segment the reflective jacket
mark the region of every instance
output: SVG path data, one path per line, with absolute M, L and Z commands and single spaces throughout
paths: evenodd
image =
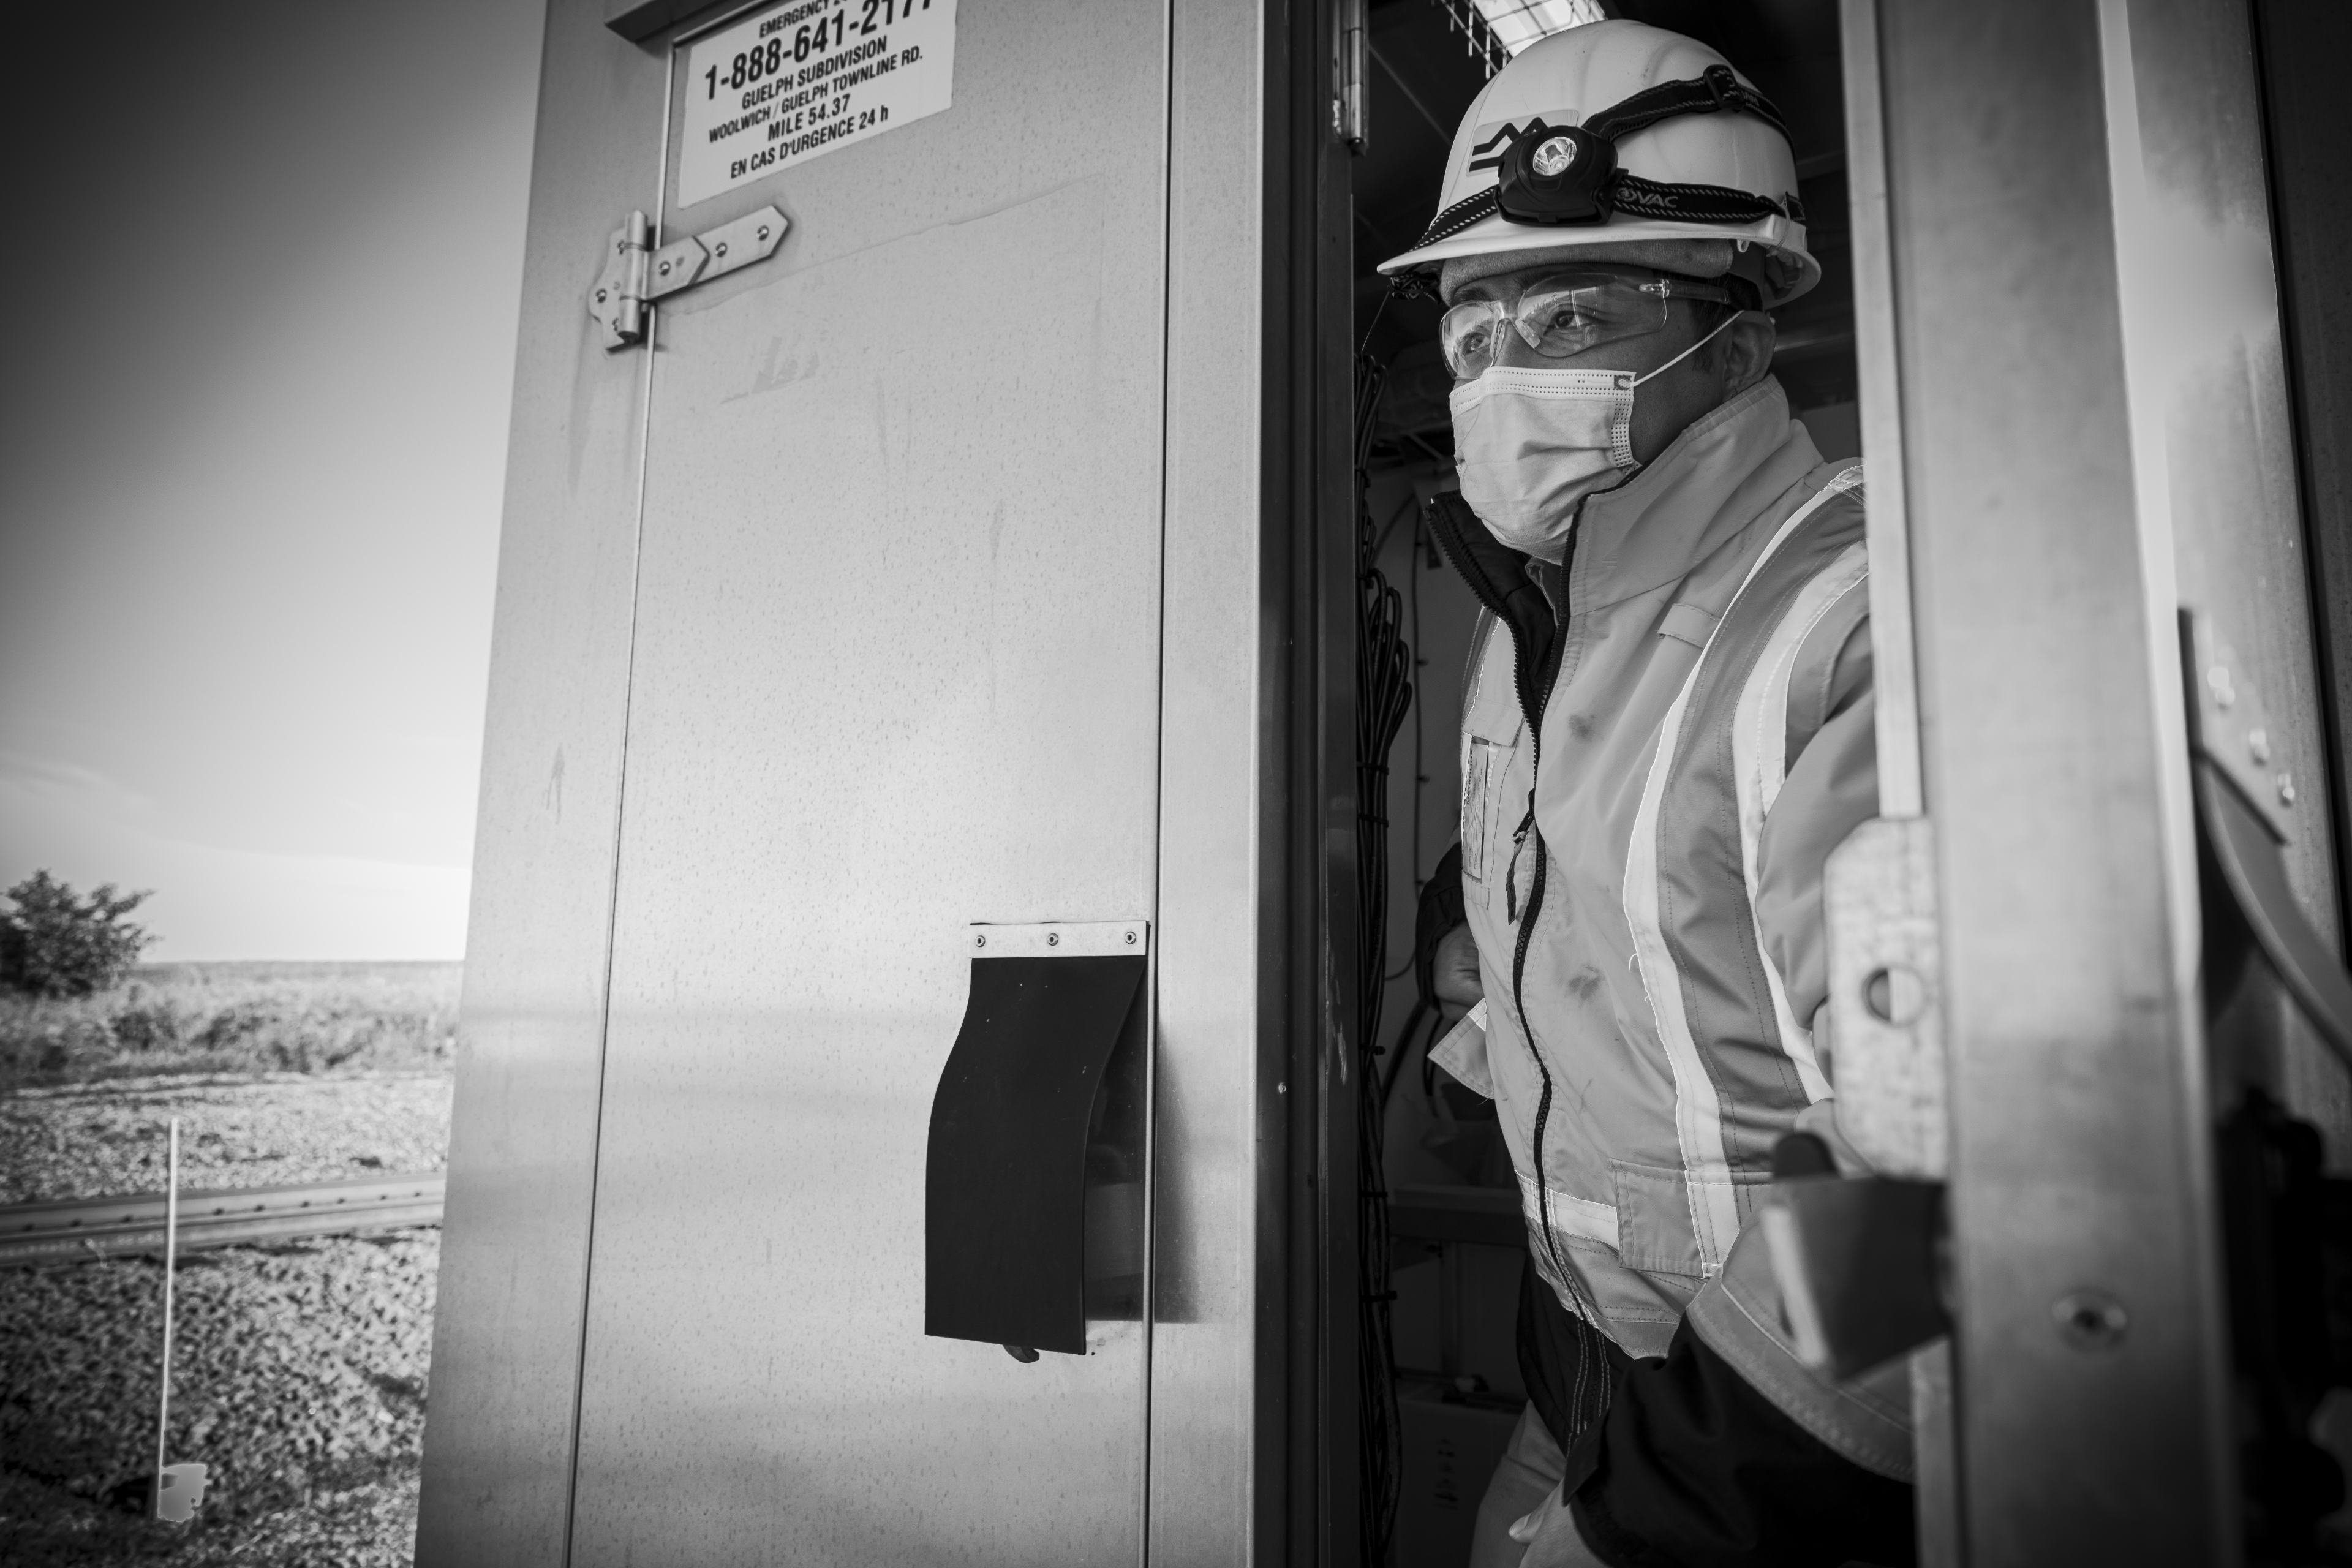
M 1839 1453 L 1881 1475 L 1908 1479 L 1907 1402 L 1899 1377 L 1843 1390 L 1814 1379 L 1790 1352 L 1755 1222 L 1777 1142 L 1829 1088 L 1811 1028 L 1827 995 L 1821 889 L 1825 857 L 1877 807 L 1861 469 L 1826 464 L 1769 378 L 1698 420 L 1632 480 L 1587 500 L 1559 569 L 1502 548 L 1454 497 L 1444 497 L 1432 530 L 1483 605 L 1464 705 L 1462 839 L 1466 915 L 1480 954 L 1486 1002 L 1434 1056 L 1459 1079 L 1496 1100 L 1517 1172 L 1536 1267 L 1561 1301 L 1635 1357 L 1662 1357 L 1682 1320 L 1778 1405 Z

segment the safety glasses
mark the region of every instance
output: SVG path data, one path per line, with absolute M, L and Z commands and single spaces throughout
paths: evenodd
M 1441 342 L 1446 362 L 1456 379 L 1474 379 L 1497 362 L 1501 332 L 1506 323 L 1540 356 L 1565 359 L 1605 343 L 1650 334 L 1665 327 L 1670 302 L 1676 298 L 1731 303 L 1728 290 L 1714 285 L 1662 276 L 1646 280 L 1612 273 L 1565 271 L 1543 277 L 1528 287 L 1515 302 L 1478 300 L 1454 304 L 1442 319 Z

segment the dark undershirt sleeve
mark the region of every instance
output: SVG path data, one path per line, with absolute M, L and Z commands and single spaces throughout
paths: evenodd
M 1675 1334 L 1665 1357 L 1632 1362 L 1621 1375 L 1605 1420 L 1579 1443 L 1566 1471 L 1574 1477 L 1584 1461 L 1592 1468 L 1570 1502 L 1575 1520 L 1588 1544 L 1613 1568 L 1839 1568 L 1851 1563 L 1911 1568 L 1916 1562 L 1912 1487 L 1864 1469 L 1825 1447 L 1745 1382 L 1685 1323 Z

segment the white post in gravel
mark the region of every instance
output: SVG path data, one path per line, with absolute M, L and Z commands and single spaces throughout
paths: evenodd
M 177 1184 L 179 1155 L 179 1119 L 174 1117 L 170 1121 L 166 1207 L 166 1220 L 162 1349 L 156 1463 L 157 1485 L 155 1506 L 157 1518 L 164 1518 L 164 1496 L 173 1313 L 173 1284 L 175 1267 Z
M 173 1316 L 180 1121 L 176 1116 L 170 1121 L 167 1184 L 163 1332 L 159 1404 L 154 1518 L 173 1522 L 185 1522 L 203 1500 L 208 1467 L 199 1464 L 166 1466 Z

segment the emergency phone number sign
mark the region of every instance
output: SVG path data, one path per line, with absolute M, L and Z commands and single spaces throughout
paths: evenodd
M 786 0 L 690 46 L 687 70 L 677 201 L 687 207 L 794 164 L 947 109 L 950 105 L 956 0 Z

